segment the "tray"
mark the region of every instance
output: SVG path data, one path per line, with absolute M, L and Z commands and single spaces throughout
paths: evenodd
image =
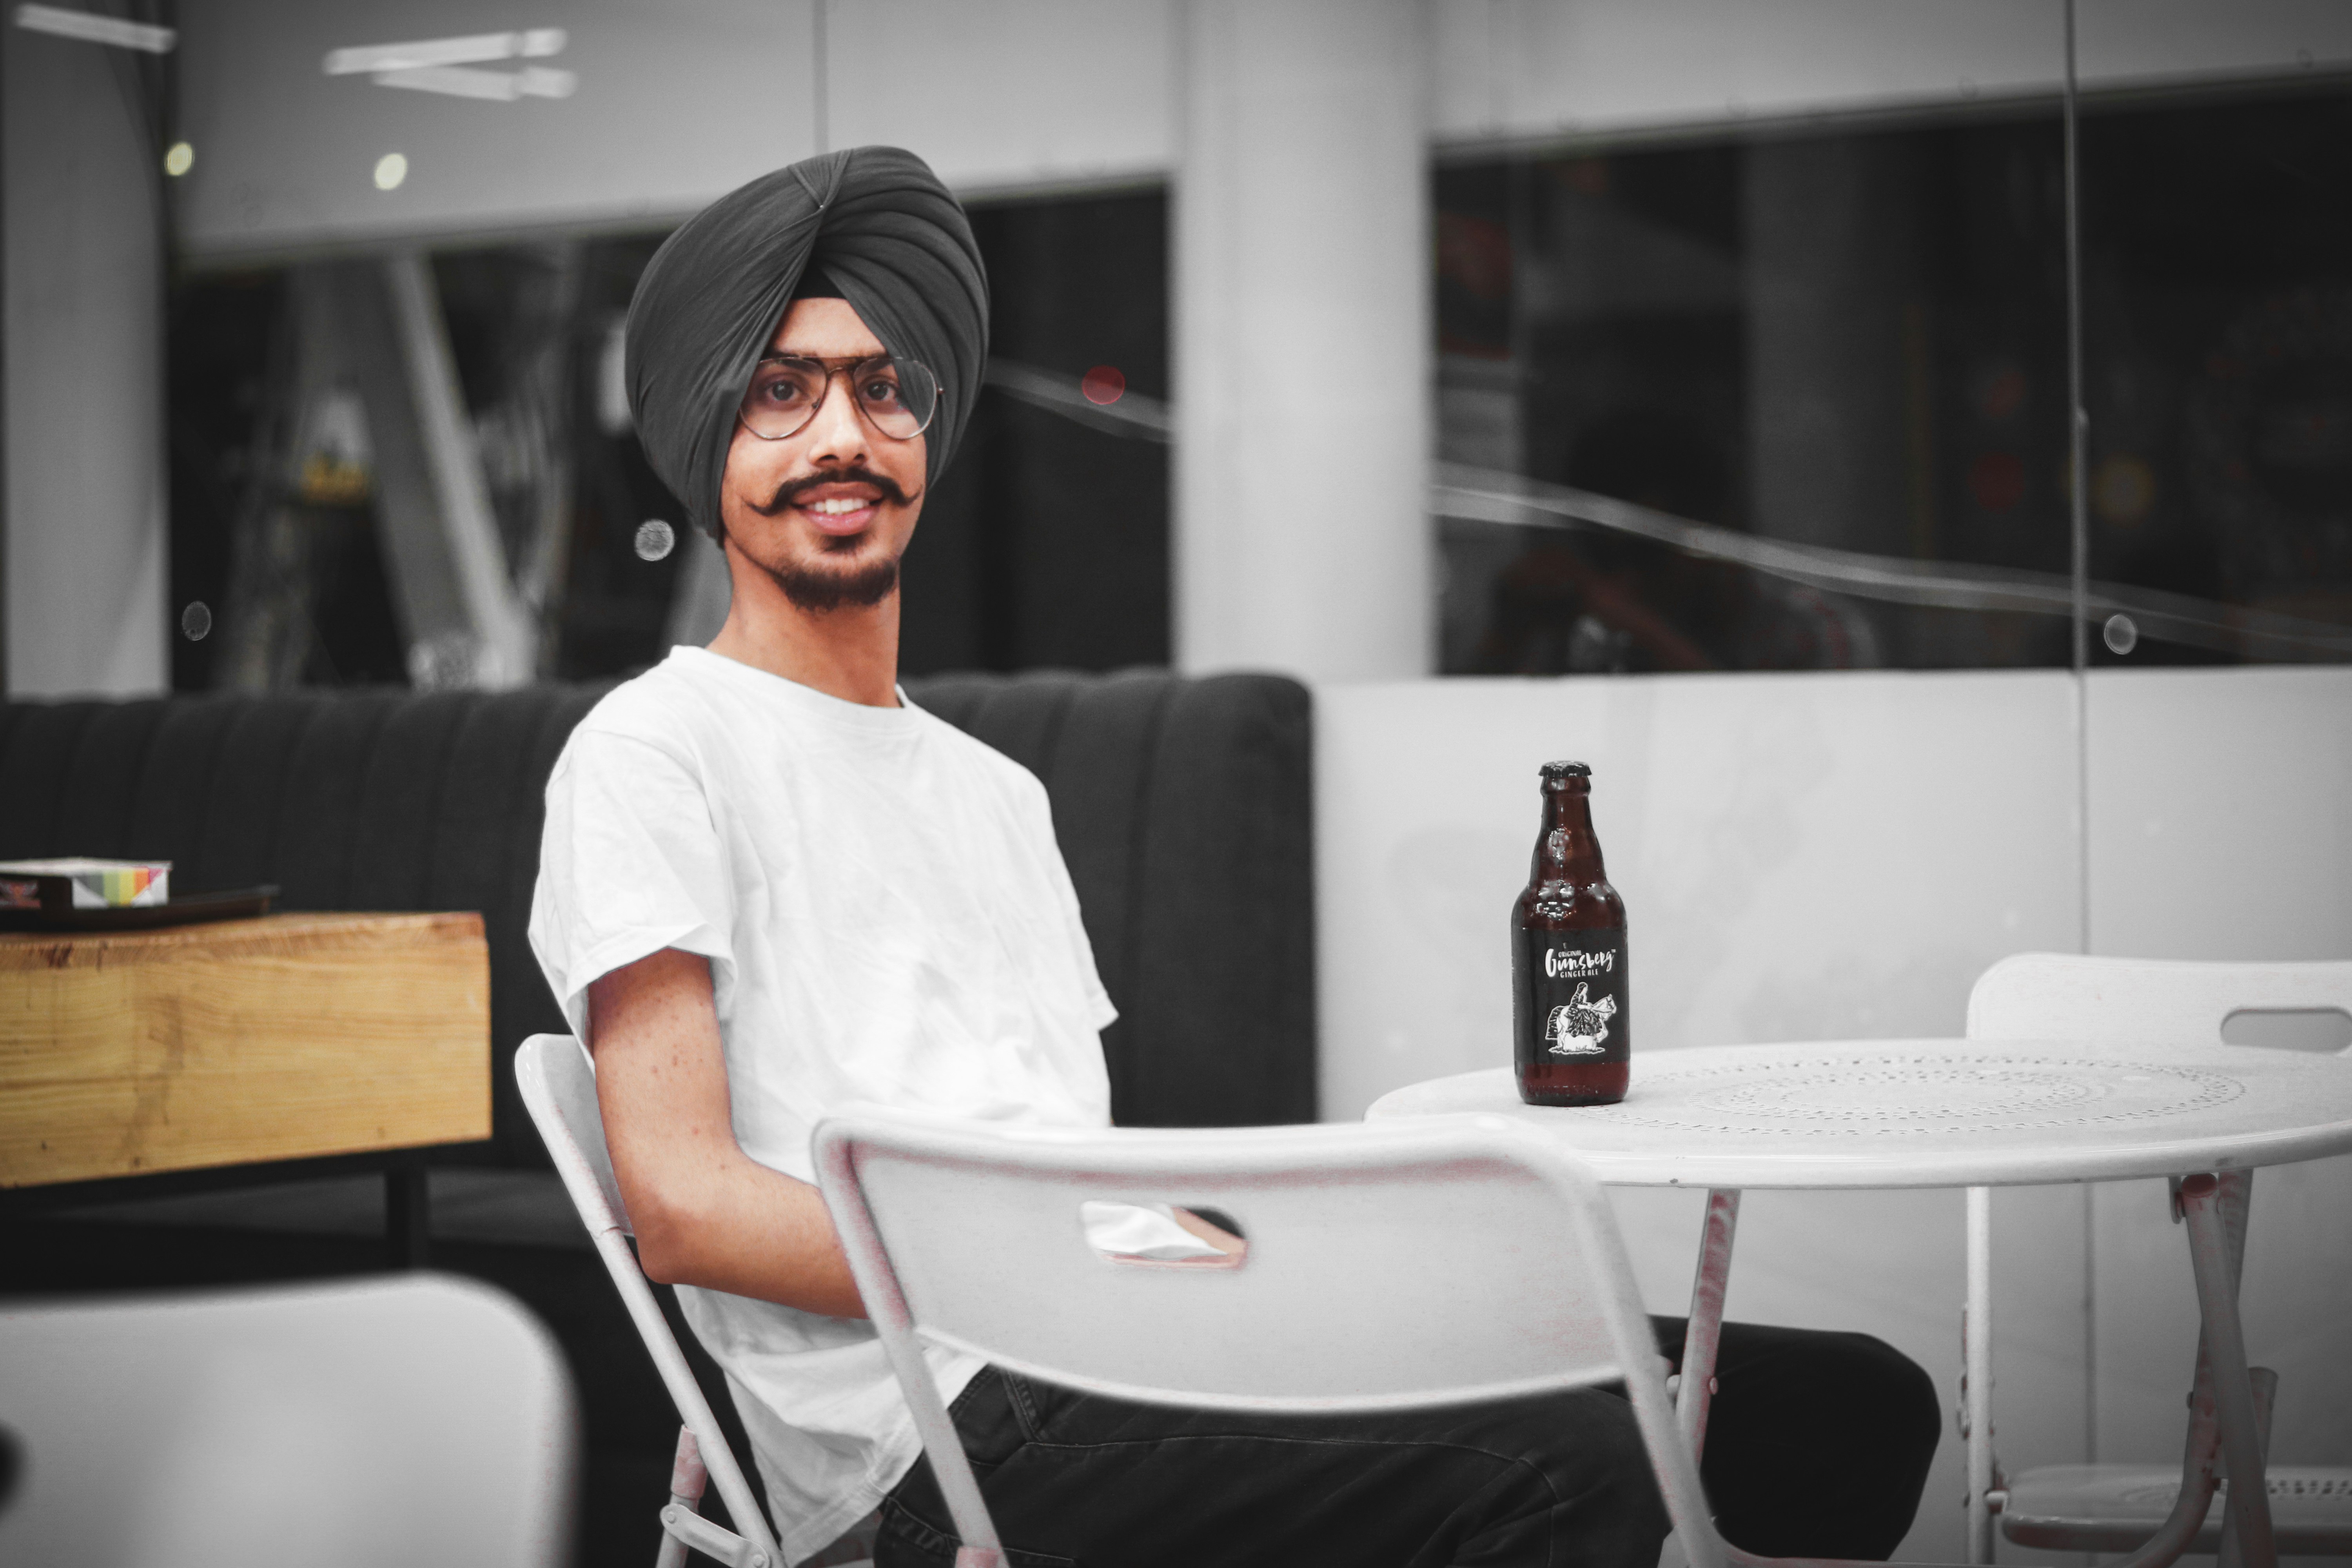
M 173 897 L 166 904 L 92 909 L 44 910 L 0 910 L 0 931 L 78 931 L 108 932 L 157 929 L 201 922 L 261 917 L 279 889 L 271 885 L 238 890 Z

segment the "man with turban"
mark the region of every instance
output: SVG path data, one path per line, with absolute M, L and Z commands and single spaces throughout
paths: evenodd
M 829 1110 L 858 1100 L 1035 1125 L 1106 1126 L 1109 1094 L 1097 1032 L 1111 1020 L 1039 781 L 1018 765 L 906 701 L 896 686 L 898 560 L 973 408 L 987 355 L 987 284 L 965 215 L 919 158 L 870 146 L 801 162 L 722 196 L 665 243 L 640 281 L 626 327 L 626 380 L 638 432 L 654 468 L 726 555 L 734 597 L 722 631 L 614 690 L 577 726 L 552 773 L 530 937 L 553 990 L 594 1060 L 604 1129 L 646 1274 L 673 1283 L 688 1322 L 729 1376 L 789 1560 L 804 1560 L 879 1508 L 879 1564 L 950 1562 L 952 1529 L 816 1189 L 809 1139 Z M 1259 1417 L 1145 1406 L 1073 1393 L 934 1348 L 930 1362 L 1016 1563 L 1548 1564 L 1567 1550 L 1593 1568 L 1653 1568 L 1667 1525 L 1628 1404 L 1598 1388 L 1474 1407 L 1341 1418 Z M 1861 1336 L 1813 1336 L 1804 1356 L 1757 1330 L 1727 1331 L 1715 1447 L 1737 1447 L 1743 1406 L 1764 1440 L 1796 1455 L 1745 1489 L 1767 1517 L 1835 1518 L 1799 1537 L 1741 1540 L 1753 1550 L 1883 1557 L 1906 1531 L 1938 1423 L 1933 1390 L 1906 1361 Z M 1181 1208 L 1124 1214 L 1116 1249 L 1160 1257 L 1240 1250 L 1242 1241 Z M 1759 1373 L 1752 1390 L 1731 1388 L 1744 1331 Z M 1890 1409 L 1927 1430 L 1880 1441 Z M 1735 1540 L 1740 1506 L 1708 1472 Z

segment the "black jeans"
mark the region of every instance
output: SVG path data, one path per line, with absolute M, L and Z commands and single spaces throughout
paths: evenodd
M 1335 1568 L 1654 1568 L 1669 1526 L 1629 1403 L 1612 1386 L 1476 1405 L 1347 1416 L 1253 1415 L 1130 1404 L 1046 1384 L 990 1367 L 962 1393 L 951 1413 L 1013 1564 L 1112 1568 L 1328 1564 Z M 1761 1554 L 1885 1559 L 1908 1531 L 1942 1426 L 1934 1384 L 1916 1364 L 1870 1336 L 1726 1324 L 1702 1473 L 1721 1531 L 1734 1543 Z M 876 1568 L 951 1563 L 953 1529 L 927 1462 L 920 1461 L 884 1503 Z M 1654 1319 L 1662 1352 L 1679 1360 L 1684 1321 Z

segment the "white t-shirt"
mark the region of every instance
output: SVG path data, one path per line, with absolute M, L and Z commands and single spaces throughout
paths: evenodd
M 669 946 L 709 960 L 738 1142 L 752 1160 L 812 1184 L 811 1132 L 831 1110 L 861 1099 L 982 1119 L 1080 1127 L 1108 1125 L 1108 1086 L 1097 1033 L 1116 1016 L 1098 978 L 1040 781 L 1015 763 L 911 704 L 884 710 L 846 702 L 698 647 L 676 647 L 665 662 L 607 695 L 576 728 L 551 773 L 530 940 L 575 1033 L 585 1038 L 588 984 L 603 974 Z M 877 1506 L 911 1465 L 920 1444 L 871 1326 L 709 1289 L 677 1288 L 687 1320 L 730 1378 L 791 1561 L 814 1553 Z M 929 1352 L 943 1397 L 951 1401 L 982 1364 L 976 1358 Z

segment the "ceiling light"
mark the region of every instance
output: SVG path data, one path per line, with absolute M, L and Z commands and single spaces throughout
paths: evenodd
M 446 66 L 410 68 L 380 72 L 373 79 L 378 85 L 481 100 L 511 101 L 522 97 L 562 98 L 570 96 L 578 84 L 575 73 L 552 68 L 530 67 L 516 72 Z
M 543 28 L 523 31 L 464 36 L 403 43 L 341 47 L 325 55 L 322 68 L 326 75 L 375 74 L 415 70 L 425 68 L 475 65 L 521 58 L 546 58 L 563 52 L 569 37 L 562 28 Z
M 383 155 L 374 165 L 373 181 L 378 189 L 388 192 L 396 188 L 404 183 L 408 170 L 408 162 L 403 153 L 394 152 Z
M 171 27 L 143 24 L 87 12 L 43 5 L 28 4 L 18 5 L 15 20 L 20 28 L 63 37 L 157 54 L 168 53 L 175 47 L 176 32 Z
M 166 174 L 174 177 L 184 175 L 193 167 L 194 153 L 190 143 L 181 141 L 173 143 L 164 154 L 163 166 Z

